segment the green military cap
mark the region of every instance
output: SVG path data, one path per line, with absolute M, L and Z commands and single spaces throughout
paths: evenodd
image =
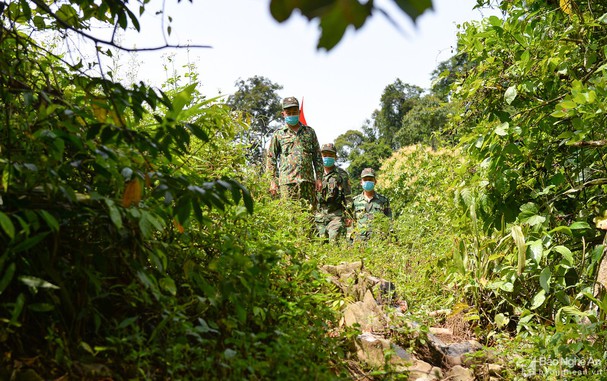
M 327 144 L 323 144 L 321 148 L 321 152 L 325 152 L 326 151 L 331 152 L 336 154 L 337 153 L 335 145 L 332 143 L 325 143 Z
M 361 178 L 367 177 L 371 177 L 375 178 L 375 171 L 371 168 L 365 168 L 361 173 Z
M 282 104 L 283 109 L 284 109 L 292 107 L 298 107 L 299 109 L 299 104 L 298 100 L 294 97 L 287 97 L 283 99 Z

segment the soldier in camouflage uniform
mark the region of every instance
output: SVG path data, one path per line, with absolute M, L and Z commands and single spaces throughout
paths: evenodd
M 361 173 L 361 185 L 363 188 L 363 192 L 353 198 L 353 206 L 356 223 L 356 230 L 352 238 L 356 240 L 365 240 L 369 238 L 371 233 L 369 229 L 370 220 L 374 219 L 374 214 L 378 213 L 382 213 L 387 217 L 392 218 L 392 213 L 388 199 L 375 191 L 375 187 L 376 179 L 374 170 L 371 168 L 365 168 Z
M 315 222 L 319 236 L 331 242 L 335 242 L 341 237 L 345 237 L 346 227 L 351 225 L 352 219 L 352 203 L 351 186 L 349 181 L 349 177 L 346 171 L 335 165 L 335 161 L 337 154 L 334 143 L 323 144 L 321 148 L 324 170 L 324 174 L 322 182 L 322 188 L 318 195 L 318 208 L 315 217 Z
M 299 103 L 295 97 L 286 97 L 282 103 L 286 125 L 275 132 L 271 139 L 267 155 L 266 170 L 271 174 L 271 182 L 270 191 L 273 195 L 277 194 L 279 189 L 282 196 L 294 199 L 299 199 L 308 204 L 313 211 L 316 207 L 316 192 L 320 190 L 322 183 L 322 160 L 318 140 L 315 132 L 311 127 L 303 125 L 299 120 Z

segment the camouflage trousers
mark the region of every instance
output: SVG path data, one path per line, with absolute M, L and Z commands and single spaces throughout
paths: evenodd
M 327 238 L 329 242 L 334 242 L 341 238 L 346 237 L 346 228 L 343 216 L 316 214 L 315 219 L 316 227 L 318 236 L 326 240 Z
M 312 211 L 316 211 L 317 201 L 315 183 L 311 182 L 302 182 L 300 183 L 295 183 L 280 185 L 280 192 L 282 197 L 294 200 L 301 200 L 304 207 Z

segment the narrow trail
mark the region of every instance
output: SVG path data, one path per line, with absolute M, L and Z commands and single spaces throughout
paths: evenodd
M 454 381 L 501 380 L 502 367 L 491 353 L 476 340 L 468 329 L 461 313 L 450 315 L 448 310 L 434 311 L 438 315 L 444 315 L 445 323 L 439 327 L 430 327 L 428 333 L 423 332 L 419 324 L 408 319 L 404 313 L 407 307 L 406 302 L 398 297 L 398 293 L 388 281 L 375 277 L 364 269 L 361 262 L 351 262 L 335 266 L 325 265 L 320 268 L 331 276 L 331 280 L 349 302 L 344 309 L 338 330 L 348 327 L 355 327 L 362 332 L 355 339 L 355 355 L 348 365 L 353 380 L 375 380 L 368 369 L 386 369 L 395 374 L 406 374 L 411 381 L 450 380 Z

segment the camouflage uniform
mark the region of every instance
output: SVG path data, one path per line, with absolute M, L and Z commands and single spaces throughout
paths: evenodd
M 363 192 L 353 198 L 353 208 L 356 221 L 356 233 L 353 239 L 369 239 L 371 232 L 369 229 L 370 221 L 374 218 L 374 214 L 378 213 L 382 213 L 389 218 L 392 218 L 392 212 L 388 198 L 376 192 L 369 201 Z M 361 179 L 367 176 L 375 177 L 374 170 L 367 168 L 361 173 Z
M 266 169 L 280 188 L 281 195 L 288 198 L 305 200 L 314 210 L 316 206 L 316 198 L 315 179 L 321 179 L 323 168 L 319 144 L 315 131 L 310 127 L 299 123 L 299 127 L 296 133 L 287 125 L 275 131 L 271 139 L 267 155 Z M 284 100 L 291 100 L 291 97 Z
M 315 216 L 315 220 L 319 236 L 324 238 L 328 237 L 329 241 L 334 242 L 340 237 L 344 237 L 346 232 L 345 221 L 346 218 L 352 219 L 352 201 L 351 188 L 347 172 L 336 166 L 329 172 L 324 174 L 322 185 L 322 189 L 318 196 L 318 210 Z

